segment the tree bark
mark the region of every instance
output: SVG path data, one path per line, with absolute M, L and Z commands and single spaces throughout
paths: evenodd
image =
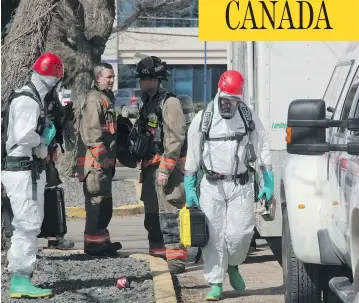
M 13 24 L 2 45 L 1 68 L 2 83 L 1 84 L 1 91 L 2 105 L 8 98 L 12 90 L 23 86 L 28 79 L 30 75 L 29 71 L 33 63 L 45 48 L 45 43 L 47 39 L 47 34 L 53 15 L 58 0 L 22 0 L 15 15 Z
M 60 4 L 49 30 L 46 46 L 46 51 L 50 51 L 59 55 L 65 63 L 65 84 L 71 88 L 71 99 L 74 105 L 76 121 L 75 130 L 78 130 L 78 119 L 81 107 L 89 90 L 93 82 L 93 67 L 100 62 L 102 53 L 103 54 L 106 42 L 110 36 L 115 16 L 115 5 L 114 0 L 100 0 L 94 1 L 82 0 L 78 1 L 70 0 L 60 0 Z M 60 174 L 62 178 L 73 177 L 75 172 L 77 147 L 73 150 L 65 151 L 65 154 L 59 154 L 57 166 Z M 66 136 L 72 136 L 71 140 L 76 143 L 77 131 L 71 134 L 67 133 Z
M 74 104 L 76 123 L 72 132 L 66 134 L 73 142 L 77 139 L 78 119 L 80 110 L 86 95 L 90 89 L 93 82 L 93 67 L 100 62 L 106 43 L 112 32 L 125 30 L 142 14 L 147 14 L 155 11 L 160 8 L 168 7 L 186 0 L 138 0 L 137 10 L 125 22 L 122 26 L 113 28 L 116 10 L 115 5 L 115 0 L 21 0 L 16 12 L 13 23 L 2 47 L 2 64 L 1 68 L 2 84 L 1 96 L 3 104 L 8 98 L 12 89 L 20 88 L 28 81 L 31 74 L 31 66 L 38 56 L 47 50 L 60 56 L 64 62 L 65 70 L 64 84 L 71 89 L 71 98 Z M 66 151 L 64 155 L 59 154 L 57 165 L 62 178 L 74 176 L 76 147 L 72 150 Z M 20 0 L 8 0 L 14 3 Z

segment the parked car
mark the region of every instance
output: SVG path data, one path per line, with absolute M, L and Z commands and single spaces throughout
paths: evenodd
M 128 88 L 124 89 L 120 89 L 118 90 L 114 93 L 115 97 L 115 108 L 118 114 L 120 114 L 124 117 L 126 118 L 133 117 L 137 117 L 138 113 L 138 105 L 140 102 L 142 94 L 141 90 L 137 88 Z
M 284 290 L 286 303 L 296 303 L 303 302 L 320 303 L 322 295 L 324 303 L 334 302 L 353 303 L 359 302 L 359 43 L 351 43 L 343 56 L 337 63 L 323 99 L 295 100 L 289 105 L 286 138 L 288 155 L 284 168 L 281 186 L 282 218 L 282 249 Z
M 59 99 L 61 103 L 64 107 L 66 105 L 70 102 L 71 96 L 71 90 L 68 90 L 64 89 L 59 92 Z

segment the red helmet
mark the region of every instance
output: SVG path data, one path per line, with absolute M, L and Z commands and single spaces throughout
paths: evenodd
M 45 76 L 51 76 L 59 78 L 62 78 L 64 75 L 64 66 L 61 59 L 56 55 L 52 53 L 44 53 L 36 60 L 32 67 L 33 70 L 39 74 Z
M 223 73 L 220 78 L 218 83 L 218 87 L 221 91 L 231 95 L 239 95 L 243 94 L 243 89 L 244 81 L 243 77 L 241 73 L 235 70 L 228 70 Z

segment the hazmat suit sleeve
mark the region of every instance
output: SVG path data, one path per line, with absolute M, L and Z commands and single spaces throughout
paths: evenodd
M 257 114 L 251 110 L 252 115 L 252 119 L 255 123 L 255 131 L 251 135 L 251 140 L 254 147 L 257 158 L 258 163 L 262 171 L 268 170 L 272 170 L 272 165 L 270 149 L 270 143 L 265 129 Z
M 199 170 L 200 164 L 200 148 L 201 134 L 199 130 L 201 120 L 202 112 L 201 110 L 194 118 L 189 128 L 187 140 L 188 140 L 187 147 L 187 152 L 185 168 L 185 174 L 188 176 L 192 176 L 196 175 Z
M 103 136 L 101 128 L 101 123 L 102 109 L 99 101 L 87 100 L 84 105 L 82 111 L 82 115 L 80 123 L 80 131 L 81 137 L 84 143 L 90 151 L 92 155 L 96 160 L 98 162 L 100 162 L 106 158 L 107 158 L 108 152 L 104 144 L 103 140 Z
M 10 110 L 13 117 L 14 124 L 12 125 L 15 142 L 18 146 L 22 146 L 30 148 L 34 148 L 40 145 L 41 141 L 40 135 L 36 132 L 37 128 L 38 121 L 40 114 L 40 108 L 36 101 L 29 97 L 25 96 L 21 96 L 14 99 L 10 105 L 11 109 Z
M 159 172 L 169 175 L 173 170 L 180 155 L 183 144 L 184 144 L 186 128 L 185 123 L 185 119 L 181 105 L 180 101 L 176 98 L 172 97 L 167 99 L 163 107 L 163 127 L 164 137 L 163 141 L 164 151 L 159 167 Z

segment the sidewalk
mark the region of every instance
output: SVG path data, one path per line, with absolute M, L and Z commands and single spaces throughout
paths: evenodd
M 264 240 L 257 240 L 259 250 L 248 255 L 246 262 L 240 266 L 240 270 L 246 282 L 247 287 L 245 292 L 241 294 L 232 290 L 227 279 L 224 288 L 225 294 L 222 302 L 237 302 L 254 303 L 261 302 L 284 303 L 283 291 L 282 270 Z M 147 233 L 143 225 L 144 215 L 138 215 L 129 217 L 113 218 L 110 224 L 109 229 L 112 241 L 119 241 L 123 244 L 122 252 L 135 253 L 148 253 L 148 248 Z M 191 303 L 204 302 L 204 298 L 209 289 L 203 277 L 202 264 L 188 264 L 186 272 L 173 278 L 177 296 L 178 302 Z M 83 249 L 83 235 L 85 220 L 68 220 L 67 224 L 68 230 L 66 238 L 75 241 L 75 249 Z M 47 242 L 43 239 L 39 239 L 39 248 L 45 246 Z M 196 248 L 189 256 L 189 260 L 192 260 L 197 251 Z
M 118 218 L 113 218 L 109 225 L 109 229 L 112 242 L 119 241 L 121 242 L 123 247 L 121 251 L 129 252 L 148 253 L 148 246 L 147 233 L 144 227 L 143 228 L 144 215 L 139 215 L 135 216 Z M 83 249 L 83 237 L 85 222 L 85 220 L 67 220 L 67 233 L 65 237 L 67 239 L 72 239 L 75 243 L 75 249 Z M 41 248 L 47 245 L 47 240 L 43 239 L 39 239 L 38 247 Z
M 238 267 L 246 283 L 246 290 L 243 292 L 238 292 L 233 290 L 229 283 L 228 274 L 226 280 L 223 287 L 224 293 L 221 303 L 232 303 L 236 302 L 251 303 L 284 303 L 282 269 L 279 264 L 275 259 L 265 240 L 257 240 L 258 247 L 258 251 L 249 254 L 245 262 Z M 177 286 L 178 291 L 182 300 L 180 303 L 192 303 L 205 302 L 204 299 L 209 289 L 209 287 L 204 278 L 202 264 L 191 264 L 187 266 L 186 272 L 175 277 L 174 282 L 175 285 L 180 285 L 180 290 Z

